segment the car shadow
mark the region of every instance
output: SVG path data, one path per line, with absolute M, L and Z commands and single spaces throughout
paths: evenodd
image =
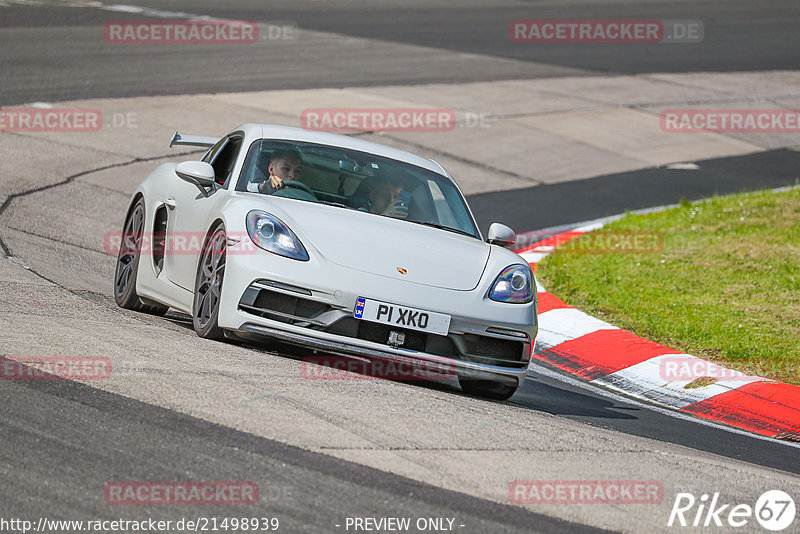
M 321 352 L 315 352 L 303 347 L 280 343 L 251 345 L 247 343 L 248 347 L 258 350 L 273 350 L 284 356 L 300 361 L 303 368 L 301 372 L 306 378 L 339 380 L 346 379 L 346 372 L 360 375 L 366 379 L 379 379 L 405 383 L 425 389 L 474 398 L 475 396 L 462 392 L 454 375 L 439 376 L 424 371 L 421 380 L 406 371 L 399 372 L 394 368 L 385 366 L 387 362 L 379 359 L 339 355 Z M 642 409 L 579 392 L 574 386 L 559 384 L 555 379 L 528 375 L 524 384 L 506 403 L 524 409 L 556 415 L 599 420 L 634 420 L 639 418 L 634 414 Z
M 174 325 L 193 331 L 193 326 L 192 319 L 191 315 L 186 314 L 178 311 L 171 309 L 162 317 Z
M 520 407 L 556 415 L 593 418 L 598 419 L 619 419 L 630 420 L 639 418 L 632 413 L 642 409 L 632 406 L 628 406 L 596 396 L 584 394 L 569 386 L 557 384 L 554 379 L 547 379 L 529 375 L 524 384 L 508 402 Z
M 240 344 L 249 349 L 261 352 L 266 352 L 293 359 L 301 362 L 301 374 L 310 379 L 325 380 L 347 380 L 349 372 L 370 380 L 374 379 L 405 383 L 433 391 L 439 391 L 461 396 L 474 397 L 462 391 L 454 376 L 437 376 L 433 373 L 423 372 L 421 377 L 395 367 L 386 366 L 388 362 L 379 359 L 337 355 L 313 350 L 306 347 L 262 339 L 230 339 L 225 341 Z M 554 379 L 529 374 L 523 386 L 508 400 L 503 402 L 520 408 L 557 415 L 598 419 L 632 420 L 638 418 L 632 412 L 638 412 L 640 408 L 624 405 L 596 396 L 588 395 L 575 390 L 578 388 L 560 384 Z M 191 316 L 171 310 L 164 318 L 175 325 L 193 331 Z M 349 374 L 350 379 L 358 379 Z
M 456 376 L 449 374 L 440 375 L 428 368 L 415 369 L 407 365 L 399 365 L 395 362 L 378 358 L 342 355 L 312 350 L 308 348 L 279 342 L 265 342 L 256 344 L 246 343 L 248 347 L 257 350 L 269 350 L 301 362 L 301 375 L 308 379 L 325 380 L 344 380 L 351 379 L 384 380 L 408 384 L 432 390 L 452 392 L 460 392 Z

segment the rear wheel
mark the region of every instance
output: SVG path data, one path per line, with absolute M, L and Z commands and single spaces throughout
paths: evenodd
M 149 301 L 145 302 L 136 292 L 136 284 L 138 268 L 141 256 L 141 248 L 144 234 L 145 216 L 145 206 L 144 199 L 140 198 L 125 220 L 114 276 L 114 295 L 115 301 L 121 308 L 157 315 L 163 315 L 168 311 L 168 307 Z
M 221 289 L 225 268 L 227 240 L 223 226 L 219 225 L 214 229 L 204 245 L 196 277 L 193 307 L 193 327 L 197 334 L 203 338 L 220 340 L 224 339 L 224 330 L 218 326 L 219 309 L 221 297 Z
M 488 399 L 501 401 L 509 399 L 517 391 L 517 386 L 514 386 L 489 380 L 478 380 L 459 377 L 459 383 L 463 391 L 468 394 L 477 396 Z

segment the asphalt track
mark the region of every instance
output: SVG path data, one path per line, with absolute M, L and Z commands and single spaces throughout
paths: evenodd
M 106 482 L 120 480 L 183 480 L 188 472 L 201 480 L 247 480 L 259 483 L 259 503 L 246 511 L 248 517 L 279 517 L 281 532 L 334 532 L 349 517 L 454 517 L 466 532 L 558 532 L 595 533 L 603 530 L 584 527 L 508 505 L 500 505 L 421 483 L 235 430 L 72 382 L 26 381 L 0 388 L 0 398 L 3 408 L 0 437 L 3 460 L 15 466 L 3 472 L 3 517 L 55 517 L 74 518 L 107 517 L 108 509 L 101 492 Z M 170 507 L 119 511 L 120 518 L 177 519 Z M 186 513 L 206 517 L 242 517 L 241 506 L 214 506 L 212 515 L 196 509 Z
M 800 180 L 800 151 L 781 149 L 748 155 L 713 159 L 694 162 L 699 168 L 692 170 L 683 170 L 660 167 L 553 184 L 542 185 L 527 189 L 492 192 L 469 196 L 469 202 L 483 228 L 495 220 L 503 220 L 514 228 L 538 229 L 573 224 L 619 214 L 627 211 L 674 204 L 684 199 L 692 201 L 717 195 L 731 194 L 762 188 L 773 188 L 796 185 Z
M 373 7 L 365 2 L 273 2 L 267 14 L 242 0 L 224 3 L 176 1 L 168 9 L 257 21 L 292 21 L 302 28 L 381 41 L 389 51 L 396 46 L 415 45 L 476 55 L 480 68 L 438 64 L 435 53 L 389 68 L 379 55 L 362 52 L 346 62 L 337 59 L 342 50 L 315 44 L 291 43 L 298 51 L 286 56 L 265 48 L 263 57 L 240 58 L 224 50 L 188 50 L 179 54 L 147 48 L 117 51 L 99 47 L 86 30 L 127 15 L 73 7 L 12 5 L 2 9 L 2 105 L 76 98 L 196 93 L 275 88 L 345 86 L 395 83 L 454 82 L 608 73 L 626 73 L 792 69 L 800 67 L 798 24 L 800 9 L 794 2 L 775 3 L 769 11 L 747 2 L 613 3 L 535 4 L 535 12 L 524 2 L 475 3 L 460 10 L 443 1 L 403 3 L 403 7 Z M 0 383 L 0 459 L 2 516 L 103 517 L 110 514 L 97 489 L 108 480 L 196 477 L 203 479 L 245 478 L 256 472 L 262 481 L 263 512 L 280 516 L 288 531 L 336 530 L 334 526 L 346 516 L 416 516 L 456 517 L 472 532 L 596 532 L 517 507 L 502 505 L 260 437 L 81 384 L 41 382 Z M 797 179 L 798 152 L 782 150 L 755 155 L 701 162 L 698 172 L 654 169 L 532 188 L 472 196 L 471 204 L 481 222 L 498 219 L 498 207 L 524 215 L 510 223 L 521 229 L 568 224 L 623 211 L 738 190 L 793 184 Z M 544 373 L 535 373 L 509 404 L 526 411 L 549 414 L 601 428 L 675 444 L 799 475 L 798 449 L 686 420 Z M 709 20 L 702 54 L 678 45 L 625 49 L 580 45 L 543 51 L 508 46 L 506 35 L 509 18 L 653 18 Z M 122 516 L 174 517 L 174 511 L 153 508 L 121 511 Z M 456 403 L 465 398 L 443 386 L 418 386 L 424 391 L 446 390 Z M 232 515 L 237 510 L 215 509 L 214 515 Z M 485 55 L 511 62 L 479 61 Z M 162 6 L 157 2 L 136 2 L 140 5 Z
M 793 0 L 771 1 L 767 10 L 749 1 L 670 2 L 650 1 L 596 2 L 592 1 L 540 2 L 507 0 L 452 2 L 443 1 L 375 2 L 364 0 L 322 2 L 309 0 L 260 3 L 243 0 L 214 1 L 175 0 L 167 3 L 150 0 L 126 3 L 156 9 L 247 21 L 285 23 L 320 34 L 299 34 L 295 40 L 267 42 L 257 47 L 196 45 L 168 46 L 151 45 L 105 46 L 100 28 L 107 21 L 143 18 L 142 14 L 74 7 L 59 7 L 59 2 L 19 2 L 4 8 L 0 24 L 4 34 L 0 70 L 4 73 L 0 105 L 82 98 L 322 87 L 480 81 L 545 77 L 666 72 L 787 70 L 800 68 L 799 8 Z M 655 19 L 704 21 L 703 47 L 682 44 L 604 45 L 581 44 L 525 46 L 509 42 L 507 25 L 514 19 Z M 324 34 L 354 37 L 352 42 L 330 42 Z M 446 51 L 461 54 L 457 59 L 442 53 Z M 66 4 L 87 3 L 74 0 Z

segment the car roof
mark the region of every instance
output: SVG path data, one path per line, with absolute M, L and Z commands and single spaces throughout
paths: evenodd
M 310 130 L 294 127 L 272 124 L 247 123 L 235 129 L 242 131 L 249 137 L 282 140 L 300 141 L 332 146 L 364 152 L 400 161 L 421 167 L 446 177 L 452 181 L 452 179 L 444 169 L 436 162 L 416 155 L 406 151 L 344 135 Z

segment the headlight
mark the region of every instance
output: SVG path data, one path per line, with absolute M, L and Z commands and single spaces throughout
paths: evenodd
M 301 261 L 308 261 L 309 257 L 305 248 L 289 227 L 276 217 L 263 211 L 253 210 L 246 215 L 246 227 L 251 240 L 260 248 L 279 255 Z
M 532 289 L 533 285 L 533 276 L 529 266 L 519 265 L 513 265 L 504 269 L 497 278 L 493 284 L 489 294 L 490 299 L 501 302 L 518 303 L 527 303 L 532 301 L 533 295 Z

